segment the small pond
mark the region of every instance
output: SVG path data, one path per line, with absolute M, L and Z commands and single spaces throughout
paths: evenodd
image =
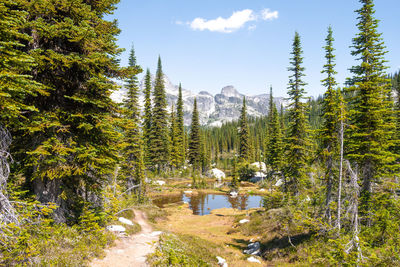
M 192 194 L 183 194 L 179 194 L 168 196 L 160 197 L 153 200 L 153 203 L 159 207 L 163 207 L 167 204 L 185 202 L 189 203 L 189 207 L 195 215 L 205 215 L 210 214 L 211 210 L 223 208 L 233 208 L 241 210 L 246 210 L 252 208 L 257 208 L 262 207 L 262 196 L 252 195 L 238 195 L 237 197 L 233 198 L 225 194 L 208 194 L 204 193 Z

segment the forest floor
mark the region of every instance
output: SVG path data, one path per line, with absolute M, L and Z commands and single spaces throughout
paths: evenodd
M 137 267 L 148 266 L 146 262 L 147 255 L 153 253 L 159 238 L 160 232 L 154 232 L 152 227 L 147 221 L 145 213 L 134 209 L 135 216 L 135 220 L 141 227 L 141 231 L 134 235 L 119 239 L 115 242 L 115 246 L 111 247 L 105 251 L 106 255 L 103 259 L 96 259 L 91 262 L 90 266 L 93 267 L 125 266 L 133 266 Z
M 246 266 L 268 266 L 265 262 L 261 264 L 247 261 L 248 255 L 243 254 L 243 250 L 246 249 L 251 240 L 256 241 L 258 236 L 246 236 L 241 233 L 238 228 L 238 221 L 244 218 L 248 218 L 248 214 L 257 210 L 241 211 L 235 209 L 227 208 L 219 209 L 211 211 L 211 214 L 202 216 L 194 215 L 186 203 L 182 205 L 173 205 L 165 208 L 169 214 L 166 220 L 159 221 L 156 226 L 166 232 L 194 236 L 215 244 L 217 249 L 212 253 L 223 258 L 227 261 L 228 265 L 233 267 Z

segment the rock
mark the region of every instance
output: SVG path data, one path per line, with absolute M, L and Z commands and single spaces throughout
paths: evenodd
M 259 171 L 265 172 L 263 173 L 267 172 L 266 164 L 263 162 L 255 162 L 249 165 L 256 167 Z
M 151 233 L 150 232 L 150 236 L 158 236 L 162 234 L 164 232 L 160 231 L 155 231 Z
M 261 264 L 260 260 L 259 260 L 256 258 L 252 256 L 248 258 L 247 261 L 255 263 L 260 263 Z
M 194 192 L 190 190 L 187 191 L 184 191 L 184 194 L 192 194 Z
M 128 219 L 121 217 L 119 217 L 118 220 L 119 222 L 129 225 L 133 226 L 134 225 L 132 221 Z
M 161 186 L 165 185 L 165 181 L 159 180 L 158 180 L 154 182 L 156 183 L 156 184 Z
M 250 222 L 251 221 L 247 219 L 243 219 L 238 222 L 241 224 L 242 224 Z
M 275 184 L 276 187 L 278 187 L 282 185 L 283 185 L 284 181 L 283 183 L 283 179 L 279 179 Z
M 226 176 L 224 172 L 216 168 L 214 168 L 210 170 L 210 175 L 215 178 L 216 178 L 220 181 L 222 179 L 226 178 Z
M 126 231 L 125 227 L 124 227 L 120 225 L 109 225 L 111 226 L 107 226 L 106 228 L 108 231 L 115 232 L 124 232 Z
M 230 192 L 230 197 L 234 198 L 238 196 L 238 193 L 233 191 L 234 192 Z
M 259 190 L 262 192 L 264 192 L 266 190 L 263 188 Z
M 228 265 L 225 259 L 221 258 L 223 257 L 216 256 L 216 257 L 218 261 L 218 265 L 222 267 L 228 267 Z
M 266 177 L 266 174 L 262 172 L 255 172 L 253 177 L 251 179 L 250 177 L 250 182 L 255 183 L 256 183 L 262 180 Z
M 246 250 L 244 250 L 244 254 L 255 255 L 260 255 L 260 244 L 259 242 L 256 242 L 248 244 L 248 249 Z

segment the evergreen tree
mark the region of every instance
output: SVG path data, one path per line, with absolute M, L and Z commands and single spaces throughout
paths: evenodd
M 135 185 L 140 183 L 140 177 L 136 177 L 140 172 L 135 171 L 139 163 L 143 144 L 142 143 L 140 128 L 140 114 L 138 96 L 139 98 L 139 90 L 137 74 L 141 72 L 141 68 L 137 65 L 134 47 L 132 46 L 129 57 L 129 69 L 131 73 L 126 80 L 126 84 L 127 92 L 126 99 L 124 99 L 124 126 L 123 124 L 124 131 L 125 143 L 123 151 L 123 161 L 121 167 L 121 174 L 126 181 L 126 187 L 128 189 Z
M 192 116 L 192 120 L 189 141 L 189 153 L 188 157 L 189 161 L 192 165 L 194 170 L 199 170 L 201 161 L 202 147 L 200 127 L 199 120 L 199 116 L 197 108 L 197 101 L 195 97 L 194 102 L 194 104 Z
M 168 162 L 169 158 L 168 125 L 168 117 L 166 109 L 167 105 L 162 68 L 161 60 L 159 57 L 158 61 L 158 65 L 155 82 L 153 95 L 154 97 L 154 101 L 152 113 L 151 145 L 150 150 L 151 154 L 152 162 L 157 168 L 158 173 L 165 168 Z
M 183 166 L 185 162 L 186 155 L 185 142 L 184 118 L 184 117 L 182 91 L 181 83 L 179 86 L 179 91 L 177 105 L 177 119 L 176 117 L 177 123 L 177 130 L 176 134 L 177 140 L 178 154 L 177 159 L 178 157 L 178 166 Z
M 115 9 L 116 0 L 92 1 L 75 1 L 72 8 L 70 1 L 55 1 L 44 0 L 39 3 L 28 1 L 21 1 L 21 8 L 29 13 L 24 31 L 30 35 L 30 40 L 20 51 L 28 52 L 34 59 L 36 65 L 27 73 L 49 90 L 47 95 L 28 96 L 25 103 L 34 104 L 39 111 L 24 115 L 30 120 L 16 135 L 15 149 L 19 151 L 15 158 L 21 164 L 17 166 L 26 179 L 33 192 L 41 203 L 54 202 L 60 207 L 53 213 L 58 221 L 65 221 L 67 217 L 73 220 L 79 217 L 83 201 L 96 198 L 97 205 L 101 205 L 100 194 L 105 183 L 114 171 L 118 158 L 117 143 L 120 137 L 115 127 L 116 118 L 113 114 L 117 114 L 116 106 L 110 98 L 110 94 L 117 86 L 112 79 L 120 77 L 122 73 L 117 58 L 121 51 L 116 44 L 116 36 L 120 31 L 115 23 L 103 19 Z
M 34 65 L 34 59 L 21 49 L 24 45 L 21 43 L 29 41 L 29 35 L 20 33 L 25 22 L 26 13 L 13 1 L 6 0 L 0 3 L 0 94 L 0 127 L 8 127 L 12 123 L 18 123 L 22 116 L 21 111 L 32 113 L 36 111 L 35 107 L 29 103 L 25 104 L 23 100 L 30 95 L 47 94 L 43 87 L 36 83 L 28 76 L 24 74 L 29 72 Z
M 272 110 L 270 122 L 270 136 L 269 141 L 267 147 L 267 164 L 271 167 L 273 171 L 280 171 L 282 167 L 283 159 L 283 143 L 281 129 L 280 121 L 277 109 L 275 105 L 274 105 Z
M 177 133 L 178 133 L 177 125 L 177 121 L 175 116 L 174 105 L 172 105 L 171 109 L 170 128 L 170 142 L 171 146 L 170 157 L 170 164 L 173 168 L 177 168 L 179 165 L 179 159 L 180 161 L 179 155 L 179 151 L 180 147 L 178 145 L 178 137 Z
M 390 103 L 387 103 L 387 93 L 390 87 L 385 70 L 386 69 L 384 56 L 386 53 L 381 34 L 377 32 L 378 22 L 373 16 L 375 12 L 373 0 L 360 0 L 362 7 L 356 11 L 359 15 L 357 24 L 359 32 L 353 40 L 353 48 L 352 55 L 357 57 L 357 60 L 361 61 L 359 65 L 353 67 L 349 70 L 353 73 L 353 77 L 349 81 L 350 86 L 347 91 L 350 96 L 350 100 L 349 120 L 351 127 L 349 127 L 349 137 L 347 147 L 347 157 L 357 164 L 362 184 L 361 191 L 361 204 L 360 209 L 361 213 L 368 216 L 370 212 L 370 201 L 373 190 L 372 186 L 385 173 L 394 166 L 393 161 L 395 157 L 388 149 L 393 146 L 394 129 L 393 120 L 387 120 L 391 115 Z
M 293 56 L 290 62 L 292 66 L 287 69 L 293 73 L 289 78 L 289 83 L 288 92 L 290 101 L 289 108 L 289 125 L 287 141 L 287 155 L 288 165 L 286 169 L 286 175 L 289 179 L 286 185 L 288 191 L 298 195 L 301 186 L 307 184 L 307 166 L 309 141 L 308 136 L 309 131 L 307 121 L 306 112 L 307 110 L 306 103 L 302 102 L 305 97 L 304 87 L 306 84 L 302 79 L 305 69 L 302 65 L 303 61 L 301 43 L 299 34 L 296 31 L 293 43 L 293 50 L 291 53 Z
M 243 162 L 249 161 L 251 154 L 250 134 L 250 130 L 249 130 L 247 118 L 246 101 L 245 97 L 244 96 L 240 119 L 239 120 L 239 160 Z
M 340 114 L 341 113 L 339 100 L 337 95 L 335 75 L 338 73 L 335 70 L 335 58 L 333 44 L 334 41 L 332 29 L 330 26 L 328 29 L 328 34 L 326 38 L 326 45 L 324 46 L 325 52 L 326 63 L 323 67 L 322 73 L 326 74 L 326 78 L 321 81 L 326 90 L 322 105 L 322 111 L 323 125 L 320 131 L 320 136 L 322 144 L 322 154 L 325 165 L 326 197 L 326 210 L 325 214 L 330 224 L 331 220 L 331 206 L 333 188 L 335 177 L 334 166 L 334 162 L 338 155 L 339 144 Z
M 151 93 L 152 89 L 151 80 L 151 76 L 150 71 L 151 70 L 147 69 L 145 76 L 144 100 L 144 104 L 143 127 L 144 149 L 144 160 L 146 165 L 150 165 L 151 161 L 150 149 L 151 147 L 151 138 L 152 120 L 152 116 Z

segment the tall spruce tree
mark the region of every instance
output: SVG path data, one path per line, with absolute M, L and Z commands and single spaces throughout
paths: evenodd
M 239 160 L 242 162 L 246 162 L 250 160 L 251 153 L 250 132 L 247 119 L 246 99 L 243 96 L 243 103 L 240 116 L 239 123 Z
M 298 194 L 300 189 L 308 182 L 307 175 L 308 148 L 309 144 L 308 134 L 309 130 L 306 113 L 307 113 L 307 104 L 303 102 L 305 93 L 304 88 L 306 84 L 303 80 L 305 68 L 302 66 L 303 62 L 301 43 L 299 34 L 296 31 L 293 43 L 293 49 L 291 53 L 292 57 L 290 62 L 291 66 L 287 69 L 292 73 L 289 78 L 288 92 L 290 101 L 289 108 L 289 124 L 287 142 L 287 155 L 288 165 L 285 173 L 289 180 L 286 183 L 286 187 L 288 191 L 294 194 Z
M 21 43 L 29 40 L 29 35 L 21 33 L 24 26 L 27 13 L 22 11 L 15 1 L 11 1 L 5 0 L 0 3 L 0 224 L 0 228 L 6 224 L 11 223 L 18 223 L 18 219 L 13 205 L 8 198 L 7 186 L 7 182 L 10 172 L 9 165 L 11 157 L 9 149 L 12 139 L 9 130 L 15 129 L 20 127 L 26 123 L 26 114 L 31 114 L 37 112 L 35 106 L 30 103 L 24 103 L 24 99 L 30 95 L 32 96 L 46 93 L 40 85 L 32 81 L 31 77 L 26 75 L 34 65 L 34 61 L 32 57 L 21 50 L 25 46 Z
M 119 78 L 121 73 L 117 57 L 121 51 L 116 44 L 116 35 L 120 32 L 116 22 L 107 22 L 104 18 L 114 10 L 117 1 L 112 0 L 94 1 L 75 1 L 72 6 L 70 1 L 55 1 L 44 0 L 39 3 L 28 1 L 21 1 L 21 8 L 28 12 L 27 23 L 24 31 L 30 35 L 30 41 L 24 41 L 25 47 L 20 50 L 29 53 L 34 59 L 36 65 L 29 73 L 36 82 L 43 84 L 50 91 L 48 95 L 28 96 L 25 102 L 34 104 L 39 112 L 26 115 L 30 122 L 22 128 L 15 143 L 19 153 L 16 157 L 20 169 L 38 200 L 44 203 L 51 202 L 56 203 L 59 207 L 54 214 L 57 221 L 65 221 L 68 216 L 72 221 L 79 216 L 83 208 L 82 203 L 91 199 L 96 199 L 96 205 L 101 205 L 101 191 L 114 170 L 118 159 L 116 143 L 120 137 L 114 126 L 116 110 L 116 106 L 110 98 L 110 93 L 118 87 L 111 78 Z
M 200 128 L 199 117 L 197 106 L 197 102 L 196 97 L 194 100 L 191 126 L 189 140 L 189 153 L 188 157 L 189 161 L 192 165 L 194 170 L 197 171 L 200 169 L 201 158 L 202 152 L 202 144 Z
M 327 218 L 329 223 L 331 223 L 331 205 L 334 181 L 335 179 L 335 174 L 334 163 L 338 156 L 340 123 L 340 114 L 341 112 L 336 89 L 337 83 L 335 77 L 337 73 L 335 70 L 335 56 L 333 53 L 335 50 L 333 46 L 334 41 L 332 28 L 328 27 L 328 34 L 325 40 L 327 44 L 324 46 L 325 52 L 326 63 L 323 67 L 322 73 L 326 75 L 326 78 L 321 81 L 326 90 L 322 105 L 322 111 L 323 125 L 320 131 L 320 135 L 322 146 L 322 154 L 325 165 L 326 198 L 325 202 L 326 208 L 325 215 Z
M 158 65 L 154 87 L 153 95 L 154 99 L 152 114 L 151 144 L 150 149 L 151 156 L 152 162 L 157 168 L 158 174 L 165 168 L 169 160 L 168 120 L 166 95 L 165 91 L 164 82 L 164 77 L 162 69 L 161 58 L 159 57 L 158 61 Z
M 267 145 L 267 162 L 271 169 L 276 172 L 282 170 L 283 156 L 283 151 L 284 153 L 280 121 L 279 115 L 276 107 L 274 104 L 272 111 L 270 120 L 269 141 Z
M 172 168 L 177 168 L 179 165 L 179 154 L 178 137 L 177 132 L 178 134 L 177 124 L 176 113 L 175 115 L 174 105 L 171 106 L 170 123 L 170 143 L 171 147 L 170 154 L 170 164 Z
M 347 146 L 347 156 L 353 163 L 357 164 L 362 184 L 361 191 L 361 202 L 360 209 L 361 213 L 367 217 L 367 221 L 370 222 L 370 203 L 373 190 L 373 184 L 379 181 L 382 176 L 395 165 L 393 165 L 395 156 L 391 153 L 389 148 L 393 146 L 394 128 L 393 121 L 388 119 L 391 115 L 390 103 L 387 102 L 387 93 L 390 86 L 385 70 L 386 69 L 384 56 L 386 53 L 384 44 L 380 34 L 377 30 L 378 26 L 378 20 L 373 17 L 375 12 L 373 0 L 360 0 L 362 7 L 356 11 L 359 20 L 357 26 L 359 31 L 353 41 L 353 47 L 352 55 L 356 57 L 360 61 L 359 65 L 353 66 L 350 70 L 354 76 L 349 81 L 349 86 L 347 93 L 351 96 L 350 100 L 349 120 L 351 127 L 349 127 L 349 137 Z
M 140 184 L 141 177 L 135 177 L 141 174 L 142 171 L 135 171 L 137 168 L 142 156 L 142 149 L 143 145 L 142 140 L 142 135 L 140 129 L 140 123 L 139 94 L 139 88 L 137 74 L 141 72 L 142 70 L 137 64 L 134 47 L 132 46 L 129 57 L 129 69 L 131 73 L 126 80 L 127 95 L 124 101 L 124 139 L 123 160 L 121 166 L 121 174 L 126 183 L 126 187 L 129 189 L 136 184 Z
M 150 165 L 151 161 L 151 150 L 150 152 L 151 145 L 151 141 L 152 119 L 152 114 L 151 93 L 152 89 L 151 78 L 151 74 L 149 69 L 147 69 L 145 76 L 144 99 L 144 107 L 143 124 L 143 128 L 144 150 L 144 161 L 146 166 Z
M 177 105 L 177 109 L 176 122 L 177 130 L 176 134 L 177 140 L 176 139 L 178 150 L 178 166 L 183 166 L 185 162 L 186 155 L 185 140 L 184 119 L 183 100 L 181 83 L 179 86 L 179 91 Z

